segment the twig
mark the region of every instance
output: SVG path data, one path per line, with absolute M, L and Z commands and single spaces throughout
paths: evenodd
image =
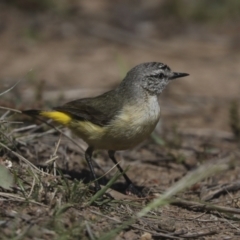
M 203 211 L 217 211 L 221 212 L 230 213 L 240 214 L 240 209 L 227 207 L 219 206 L 215 205 L 211 205 L 207 203 L 203 203 L 197 202 L 192 201 L 184 200 L 177 198 L 177 199 L 172 201 L 171 203 L 172 205 L 176 205 L 181 207 L 185 207 L 192 210 L 193 209 L 197 209 Z
M 194 220 L 195 220 L 201 217 L 207 213 L 205 212 L 195 217 Z
M 7 147 L 6 145 L 1 142 L 0 141 L 0 145 L 5 148 L 13 154 L 18 157 L 22 160 L 28 165 L 40 173 L 43 174 L 49 175 L 49 174 L 44 172 L 40 170 L 33 164 L 25 158 L 16 152 Z
M 58 157 L 56 154 L 58 150 L 61 140 L 61 136 L 63 135 L 60 135 L 59 139 L 56 145 L 56 147 L 52 156 L 51 155 L 52 158 L 57 157 Z M 53 166 L 53 173 L 55 177 L 56 175 L 56 162 L 54 159 Z
M 4 120 L 0 120 L 0 123 L 3 124 L 7 123 L 8 124 L 23 124 L 23 122 L 17 121 L 12 121 Z
M 239 181 L 228 184 L 223 184 L 220 186 L 218 185 L 211 189 L 207 189 L 207 194 L 206 194 L 202 196 L 201 194 L 201 200 L 208 201 L 220 195 L 221 194 L 226 193 L 230 191 L 236 191 L 240 189 L 240 181 Z
M 7 117 L 7 115 L 11 112 L 9 110 L 7 111 L 1 116 L 0 120 L 2 120 Z
M 234 140 L 234 138 L 233 133 L 225 131 L 213 129 L 201 128 L 183 128 L 178 130 L 179 134 L 184 135 L 192 136 L 197 137 L 213 137 L 225 140 Z
M 215 230 L 210 230 L 212 231 L 204 232 L 190 233 L 189 233 L 185 235 L 181 235 L 182 238 L 189 238 L 193 239 L 191 238 L 196 238 L 204 236 L 213 235 L 219 233 Z
M 105 176 L 115 168 L 117 168 L 115 167 L 121 163 L 121 160 L 111 168 L 97 179 L 98 180 L 104 177 Z
M 45 136 L 45 135 L 54 133 L 57 131 L 54 129 L 48 129 L 50 130 L 40 133 L 36 133 L 29 135 L 29 134 L 26 136 L 20 136 L 15 138 L 15 140 L 19 141 L 23 141 L 23 140 L 27 141 L 32 139 L 35 138 Z
M 48 160 L 44 162 L 46 163 L 47 164 L 48 164 L 54 161 L 60 157 L 56 156 L 51 156 L 53 157 Z
M 7 93 L 13 89 L 21 80 L 22 79 L 19 80 L 11 87 L 5 91 L 1 93 L 0 92 L 0 96 L 1 96 Z
M 92 230 L 89 225 L 88 221 L 85 220 L 85 224 L 87 232 L 91 240 L 95 240 L 95 238 L 93 234 Z
M 234 228 L 239 232 L 240 232 L 240 229 L 229 221 L 229 220 L 224 218 L 225 222 L 227 222 L 230 226 Z M 217 213 L 222 217 L 223 217 L 221 213 Z
M 8 110 L 14 112 L 22 114 L 20 113 L 23 113 L 19 110 L 11 108 L 5 107 L 0 106 L 0 109 Z
M 0 192 L 0 196 L 4 197 L 10 199 L 8 198 L 13 198 L 18 201 L 25 202 L 23 201 L 33 203 L 44 207 L 48 207 L 47 206 L 41 203 L 31 200 L 21 197 L 15 194 L 6 193 L 2 192 Z M 2 198 L 1 201 L 3 200 Z
M 26 126 L 12 130 L 13 131 L 9 134 L 12 135 L 10 134 L 14 133 L 27 130 L 34 128 L 38 125 L 34 124 L 32 125 Z
M 134 224 L 131 224 L 133 225 L 129 225 L 133 228 L 146 232 L 150 233 L 155 236 L 162 237 L 169 239 L 182 239 L 176 236 L 172 236 L 168 234 L 159 233 L 146 229 L 139 227 Z M 120 224 L 123 222 L 121 221 L 116 219 L 100 213 L 93 210 L 89 210 L 94 214 L 99 215 L 99 216 L 104 217 L 110 220 L 114 220 L 113 221 L 118 223 Z
M 28 199 L 30 197 L 33 191 L 35 185 L 36 179 L 35 181 L 35 177 L 33 177 L 33 181 L 29 194 L 28 195 Z
M 30 135 L 31 133 L 37 131 L 42 128 L 45 124 L 43 121 L 41 124 L 35 126 L 37 127 L 35 128 L 30 131 L 29 132 Z M 49 123 L 50 123 L 53 121 L 50 119 L 46 121 Z

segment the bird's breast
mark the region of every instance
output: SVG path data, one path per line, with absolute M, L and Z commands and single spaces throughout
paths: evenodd
M 138 103 L 126 105 L 123 108 L 118 114 L 115 119 L 111 122 L 108 128 L 107 140 L 111 138 L 113 142 L 119 143 L 119 149 L 124 149 L 132 147 L 138 144 L 148 137 L 154 129 L 156 125 L 159 120 L 160 114 L 160 109 L 158 101 L 157 96 L 148 96 L 148 99 L 140 100 Z

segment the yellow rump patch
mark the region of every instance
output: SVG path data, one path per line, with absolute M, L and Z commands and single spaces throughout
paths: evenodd
M 57 111 L 42 111 L 40 114 L 41 116 L 54 120 L 54 121 L 64 125 L 70 124 L 68 123 L 72 120 L 71 116 L 68 115 L 64 113 Z

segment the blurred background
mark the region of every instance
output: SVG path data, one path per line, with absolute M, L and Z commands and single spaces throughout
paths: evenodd
M 150 61 L 158 61 L 168 64 L 174 71 L 187 72 L 190 76 L 172 83 L 163 94 L 161 99 L 162 113 L 181 127 L 201 127 L 227 130 L 231 128 L 229 117 L 233 104 L 237 112 L 239 99 L 240 85 L 240 1 L 236 0 L 203 0 L 199 1 L 185 0 L 114 0 L 93 0 L 89 1 L 77 0 L 2 0 L 0 4 L 0 88 L 1 92 L 21 80 L 17 87 L 0 99 L 0 104 L 21 109 L 56 105 L 68 100 L 89 96 L 94 96 L 117 86 L 128 70 L 140 63 Z

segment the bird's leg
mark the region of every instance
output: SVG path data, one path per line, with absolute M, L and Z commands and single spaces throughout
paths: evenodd
M 132 182 L 126 174 L 118 163 L 115 157 L 115 151 L 110 151 L 112 150 L 108 151 L 109 156 L 110 158 L 114 163 L 117 167 L 120 172 L 120 174 L 121 172 L 123 176 L 128 185 L 133 184 Z
M 115 151 L 109 150 L 108 153 L 110 158 L 117 167 L 120 172 L 123 176 L 128 185 L 128 187 L 126 191 L 127 192 L 129 192 L 131 194 L 138 195 L 136 196 L 141 197 L 143 196 L 141 192 L 138 191 L 130 179 L 126 174 L 118 163 L 115 157 Z
M 96 175 L 93 168 L 92 161 L 92 154 L 94 150 L 94 148 L 92 147 L 88 147 L 86 151 L 85 152 L 85 158 L 89 167 L 91 174 L 92 179 L 94 182 L 96 191 L 99 191 L 101 188 L 97 180 Z

